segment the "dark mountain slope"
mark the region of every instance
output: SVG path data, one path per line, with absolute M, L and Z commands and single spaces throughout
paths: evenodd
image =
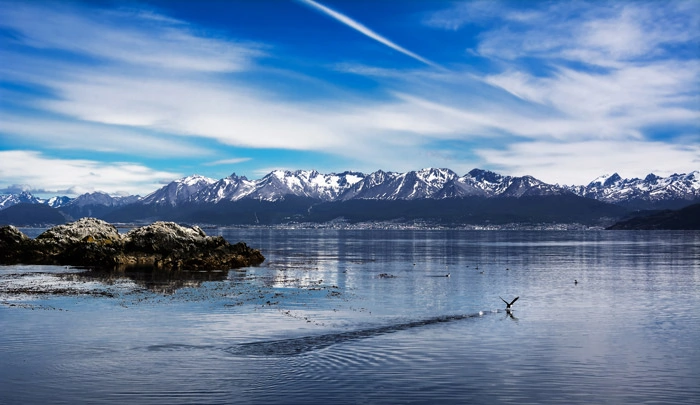
M 679 210 L 666 210 L 648 215 L 640 216 L 619 222 L 607 229 L 616 230 L 700 230 L 700 203 L 685 207 Z
M 192 223 L 203 223 L 217 225 L 269 225 L 290 222 L 303 221 L 307 213 L 312 205 L 320 202 L 316 199 L 288 195 L 283 199 L 273 201 L 250 199 L 244 199 L 237 201 L 221 201 L 217 203 L 185 203 L 175 207 L 168 205 L 160 205 L 137 203 L 120 208 L 104 216 L 105 220 L 109 222 L 130 222 L 143 223 L 161 220 Z
M 20 203 L 0 211 L 0 225 L 30 226 L 34 225 L 59 224 L 66 222 L 66 218 L 59 210 L 42 204 L 24 203 Z
M 325 222 L 341 217 L 351 222 L 400 220 L 428 220 L 444 224 L 485 224 L 530 223 L 570 223 L 575 222 L 592 225 L 599 224 L 607 218 L 618 218 L 626 212 L 624 208 L 568 194 L 554 196 L 496 197 L 498 198 L 470 197 L 435 200 L 431 199 L 390 201 L 382 200 L 352 200 L 341 202 L 332 202 L 315 205 L 308 214 L 307 220 L 314 222 Z

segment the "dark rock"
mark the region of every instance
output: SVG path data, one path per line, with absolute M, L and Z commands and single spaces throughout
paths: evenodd
M 23 262 L 31 257 L 31 248 L 32 240 L 25 235 L 15 227 L 10 225 L 0 227 L 0 263 L 5 264 L 14 264 Z
M 120 235 L 116 227 L 104 221 L 92 218 L 84 218 L 78 221 L 54 227 L 46 231 L 33 240 L 27 237 L 15 228 L 10 226 L 0 228 L 0 263 L 7 264 L 23 263 L 30 264 L 51 264 L 108 268 L 114 268 L 136 266 L 146 266 L 170 270 L 180 269 L 199 270 L 228 269 L 258 265 L 265 260 L 258 250 L 250 248 L 244 243 L 230 244 L 222 236 L 212 237 L 208 236 L 198 227 L 186 227 L 170 222 L 159 222 L 131 230 L 124 236 Z

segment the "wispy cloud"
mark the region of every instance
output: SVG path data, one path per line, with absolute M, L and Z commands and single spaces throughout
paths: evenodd
M 103 125 L 99 123 L 71 120 L 59 118 L 47 118 L 33 115 L 13 114 L 0 113 L 0 133 L 4 133 L 21 138 L 23 142 L 41 145 L 41 148 L 67 150 L 65 149 L 92 151 L 103 153 L 125 154 L 155 158 L 188 157 L 211 156 L 213 151 L 199 146 L 183 139 L 168 139 L 164 136 L 150 135 L 144 131 L 124 126 Z
M 160 187 L 162 182 L 171 180 L 182 175 L 178 173 L 163 171 L 156 171 L 142 165 L 126 162 L 102 162 L 80 159 L 63 159 L 47 157 L 40 153 L 33 151 L 14 150 L 16 151 L 0 151 L 0 179 L 15 179 L 14 183 L 28 185 L 24 188 L 30 191 L 37 191 L 51 193 L 67 193 L 75 195 L 87 192 L 100 191 L 115 195 L 138 193 L 145 195 Z M 5 188 L 13 185 L 0 183 L 0 187 Z
M 285 58 L 294 59 L 278 46 L 230 38 L 148 10 L 111 11 L 54 3 L 3 3 L 0 25 L 13 34 L 0 38 L 13 44 L 0 49 L 0 74 L 4 81 L 32 88 L 34 92 L 2 98 L 5 107 L 0 114 L 0 139 L 25 139 L 20 157 L 38 165 L 52 164 L 74 176 L 59 176 L 63 189 L 82 182 L 96 189 L 118 190 L 117 184 L 92 182 L 91 171 L 108 177 L 109 169 L 141 167 L 145 178 L 131 178 L 141 194 L 145 184 L 157 184 L 157 172 L 179 177 L 179 169 L 153 170 L 141 165 L 96 162 L 98 157 L 81 160 L 49 157 L 49 152 L 61 148 L 106 154 L 123 151 L 126 156 L 163 158 L 189 156 L 208 167 L 256 163 L 250 171 L 264 175 L 276 163 L 239 148 L 294 151 L 351 163 L 354 170 L 412 170 L 418 167 L 445 166 L 446 156 L 454 170 L 465 172 L 474 167 L 497 168 L 509 173 L 544 175 L 547 168 L 558 177 L 542 179 L 569 183 L 586 182 L 604 172 L 620 171 L 614 156 L 621 149 L 619 162 L 644 171 L 627 150 L 636 151 L 639 162 L 657 161 L 653 151 L 662 151 L 670 163 L 659 170 L 692 170 L 686 166 L 697 163 L 697 148 L 681 148 L 683 144 L 700 144 L 698 103 L 700 62 L 692 51 L 698 42 L 697 13 L 683 13 L 689 3 L 673 2 L 654 19 L 656 3 L 552 3 L 494 3 L 490 1 L 459 3 L 428 21 L 456 41 L 463 37 L 462 27 L 478 24 L 482 33 L 468 41 L 472 51 L 455 55 L 449 70 L 418 68 L 410 70 L 374 65 L 370 60 L 321 61 L 310 71 L 284 65 Z M 311 0 L 299 1 L 379 42 L 429 66 L 440 66 L 399 46 L 352 19 Z M 11 172 L 3 159 L 2 180 L 49 189 L 48 177 Z M 291 158 L 279 164 L 292 169 L 311 168 L 308 160 Z M 279 65 L 273 70 L 265 62 L 272 54 Z M 31 140 L 43 154 L 26 150 Z M 482 66 L 469 65 L 476 59 L 490 61 Z M 255 160 L 245 160 L 228 156 L 255 156 Z
M 238 71 L 248 68 L 254 59 L 264 54 L 259 45 L 252 43 L 238 43 L 200 35 L 184 23 L 150 12 L 143 12 L 135 9 L 118 11 L 93 9 L 88 13 L 83 13 L 73 6 L 50 3 L 39 6 L 31 3 L 18 3 L 4 6 L 0 25 L 20 33 L 18 41 L 33 48 L 66 50 L 94 58 L 99 61 L 108 61 L 140 66 L 148 66 L 178 70 L 210 72 L 227 72 Z
M 441 66 L 423 57 L 400 46 L 388 39 L 382 36 L 355 20 L 345 15 L 312 0 L 299 0 L 299 1 L 312 7 L 370 38 L 429 66 L 441 69 L 443 69 Z
M 490 58 L 510 60 L 520 58 L 545 58 L 554 63 L 566 60 L 608 67 L 613 67 L 622 62 L 649 60 L 667 54 L 667 48 L 698 41 L 700 37 L 700 5 L 694 1 L 646 2 L 547 2 L 535 4 L 529 3 L 519 4 L 520 8 L 506 2 L 481 0 L 472 2 L 463 2 L 430 15 L 425 20 L 426 25 L 456 31 L 468 25 L 488 27 L 479 33 L 476 51 L 479 55 Z
M 700 90 L 700 63 L 697 52 L 700 35 L 700 3 L 690 1 L 652 2 L 616 2 L 512 3 L 489 1 L 456 3 L 447 9 L 428 15 L 423 22 L 429 26 L 457 32 L 468 26 L 480 28 L 476 47 L 466 50 L 464 58 L 476 56 L 496 61 L 501 70 L 472 76 L 513 96 L 519 109 L 508 111 L 488 110 L 485 115 L 493 117 L 503 132 L 528 139 L 509 138 L 498 146 L 480 147 L 476 152 L 488 165 L 523 174 L 528 173 L 553 181 L 551 172 L 563 179 L 591 179 L 602 173 L 627 169 L 630 176 L 640 176 L 644 171 L 655 170 L 659 175 L 681 170 L 696 170 L 700 159 L 698 147 L 688 147 L 687 131 L 695 132 L 690 143 L 696 146 L 700 140 L 700 106 L 697 95 Z
M 228 159 L 224 159 L 206 163 L 204 165 L 208 166 L 229 165 L 242 163 L 245 162 L 252 160 L 252 158 L 232 158 Z
M 566 184 L 586 184 L 602 174 L 610 174 L 617 172 L 624 177 L 642 177 L 649 173 L 666 176 L 676 173 L 686 173 L 696 170 L 700 167 L 700 148 L 699 144 L 671 144 L 663 142 L 589 140 L 578 142 L 553 142 L 539 141 L 514 143 L 503 149 L 480 149 L 475 152 L 496 167 L 516 175 L 531 175 L 544 181 Z M 572 181 L 566 179 L 578 179 Z

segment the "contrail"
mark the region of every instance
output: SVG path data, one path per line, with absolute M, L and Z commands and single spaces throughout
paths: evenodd
M 298 0 L 310 6 L 311 6 L 350 27 L 371 38 L 391 48 L 432 67 L 443 69 L 442 67 L 406 49 L 398 45 L 368 28 L 362 24 L 344 15 L 318 3 L 312 0 Z

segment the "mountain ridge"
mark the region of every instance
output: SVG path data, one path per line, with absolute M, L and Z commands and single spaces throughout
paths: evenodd
M 44 200 L 33 197 L 29 192 L 0 196 L 0 210 L 19 203 L 44 205 L 55 208 L 68 217 L 94 216 L 104 218 L 111 215 L 127 221 L 131 218 L 180 218 L 184 220 L 212 217 L 225 222 L 225 216 L 211 214 L 212 210 L 242 214 L 241 207 L 246 206 L 248 217 L 270 211 L 267 217 L 277 221 L 305 220 L 313 217 L 311 208 L 323 204 L 339 217 L 343 217 L 342 209 L 387 209 L 384 204 L 356 203 L 348 205 L 350 201 L 386 201 L 391 202 L 428 200 L 434 203 L 400 204 L 412 219 L 420 217 L 419 206 L 427 210 L 442 206 L 454 207 L 450 204 L 437 204 L 441 200 L 462 200 L 464 209 L 476 209 L 472 199 L 493 199 L 514 198 L 534 205 L 537 198 L 558 198 L 568 204 L 579 204 L 572 196 L 623 207 L 627 211 L 650 209 L 674 209 L 700 201 L 700 172 L 696 171 L 686 174 L 675 174 L 666 178 L 651 174 L 642 179 L 624 179 L 616 173 L 598 177 L 585 186 L 563 186 L 546 183 L 531 176 L 506 176 L 490 171 L 476 168 L 462 176 L 447 168 L 427 168 L 405 173 L 378 171 L 368 174 L 350 171 L 339 173 L 322 174 L 315 170 L 275 170 L 255 181 L 234 174 L 218 180 L 198 175 L 192 175 L 175 180 L 145 196 L 114 197 L 98 192 L 81 195 L 76 198 L 56 197 Z M 510 210 L 524 210 L 510 203 L 501 205 Z M 425 212 L 424 217 L 437 218 L 433 213 Z M 530 218 L 513 215 L 521 222 Z M 618 215 L 616 210 L 610 209 L 608 215 Z M 571 212 L 560 206 L 559 212 Z M 543 213 L 536 218 L 548 218 Z M 274 209 L 281 210 L 278 214 L 272 213 Z M 454 218 L 463 218 L 455 213 Z

